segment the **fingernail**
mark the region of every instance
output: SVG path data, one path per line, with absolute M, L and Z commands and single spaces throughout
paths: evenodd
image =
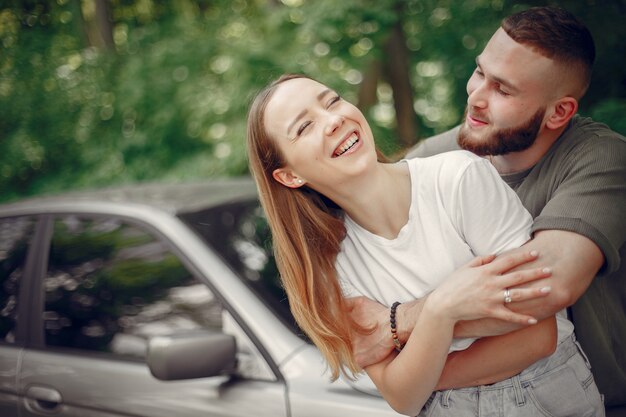
M 542 272 L 545 273 L 551 273 L 552 271 L 552 269 L 548 267 L 546 267 L 542 269 Z
M 537 320 L 533 318 L 531 319 L 529 319 L 528 322 L 530 324 L 536 324 L 537 322 Z
M 538 251 L 536 250 L 532 250 L 530 253 L 531 256 L 536 256 L 538 255 Z
M 542 287 L 540 290 L 540 292 L 545 293 L 547 293 L 551 291 L 551 287 L 549 286 L 545 286 L 547 287 Z

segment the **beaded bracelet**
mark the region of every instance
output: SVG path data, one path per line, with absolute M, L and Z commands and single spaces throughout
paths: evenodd
M 402 350 L 403 346 L 400 341 L 397 334 L 396 319 L 396 309 L 401 303 L 396 301 L 392 305 L 390 309 L 390 323 L 392 338 L 393 342 L 395 346 L 395 350 L 399 352 Z

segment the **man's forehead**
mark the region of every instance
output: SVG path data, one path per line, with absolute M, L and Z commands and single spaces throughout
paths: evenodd
M 545 63 L 553 63 L 552 59 L 547 57 L 539 51 L 536 47 L 518 42 L 508 35 L 504 29 L 500 28 L 493 35 L 484 49 L 479 56 L 489 57 L 490 59 L 509 60 L 542 61 Z
M 512 39 L 501 27 L 492 37 L 483 51 L 476 59 L 478 65 L 489 75 L 500 78 L 516 85 L 522 82 L 534 80 L 544 79 L 552 74 L 553 70 L 556 68 L 553 60 L 542 55 L 529 46 L 521 44 Z

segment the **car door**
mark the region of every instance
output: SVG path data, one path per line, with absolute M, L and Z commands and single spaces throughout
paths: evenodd
M 35 293 L 31 326 L 33 330 L 28 348 L 24 353 L 17 388 L 23 397 L 20 416 L 106 417 L 126 415 L 151 417 L 242 416 L 286 416 L 285 385 L 265 364 L 256 362 L 254 378 L 224 376 L 181 381 L 161 381 L 152 376 L 145 362 L 147 341 L 150 337 L 200 329 L 224 330 L 225 325 L 241 339 L 246 334 L 233 328 L 237 325 L 201 278 L 192 273 L 176 249 L 155 229 L 159 226 L 113 216 L 68 214 L 52 216 L 47 220 L 50 248 L 39 255 L 48 261 L 41 280 L 41 290 Z M 263 361 L 246 342 L 247 361 Z

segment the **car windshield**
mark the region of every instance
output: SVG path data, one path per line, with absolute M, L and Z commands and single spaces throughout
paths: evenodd
M 290 311 L 286 294 L 280 282 L 278 272 L 272 251 L 270 230 L 262 210 L 257 200 L 244 200 L 221 205 L 198 211 L 178 214 L 178 216 L 221 256 L 239 276 L 280 319 L 300 337 L 307 341 L 306 337 L 298 327 Z

